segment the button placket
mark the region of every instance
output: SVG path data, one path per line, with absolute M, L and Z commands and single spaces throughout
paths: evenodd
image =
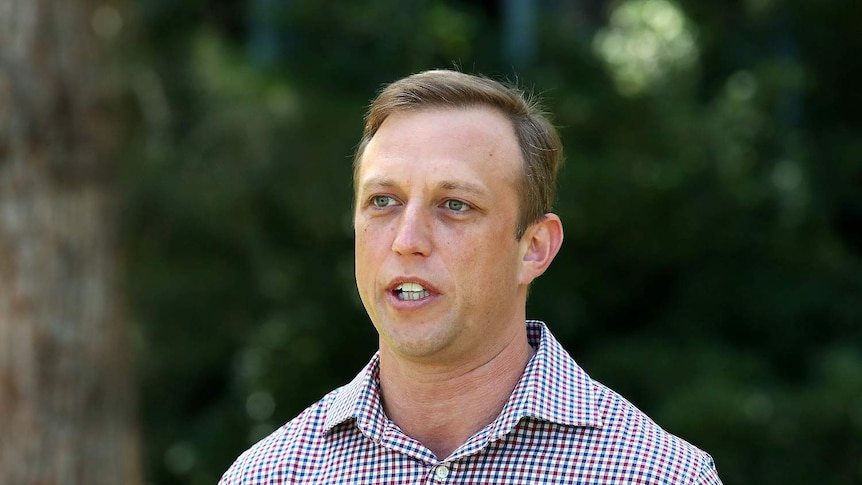
M 433 473 L 434 478 L 440 481 L 444 481 L 450 474 L 450 470 L 448 466 L 444 464 L 440 464 L 435 467 Z

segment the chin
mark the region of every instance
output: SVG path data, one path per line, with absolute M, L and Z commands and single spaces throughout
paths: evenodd
M 407 357 L 418 358 L 425 358 L 430 357 L 440 352 L 448 346 L 452 339 L 451 331 L 445 331 L 441 332 L 442 329 L 435 329 L 431 331 L 421 331 L 429 329 L 424 329 L 414 332 L 399 332 L 395 334 L 388 332 L 388 337 L 382 340 L 388 348 L 395 354 Z

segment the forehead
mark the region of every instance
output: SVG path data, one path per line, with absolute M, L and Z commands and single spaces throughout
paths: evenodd
M 467 108 L 428 108 L 394 113 L 387 118 L 363 150 L 355 177 L 358 189 L 363 180 L 395 175 L 402 172 L 429 175 L 479 177 L 488 183 L 501 182 L 517 183 L 522 174 L 520 150 L 512 122 L 497 110 L 489 107 L 471 107 Z

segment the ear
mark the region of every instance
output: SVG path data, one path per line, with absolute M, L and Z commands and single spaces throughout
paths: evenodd
M 563 230 L 561 220 L 556 214 L 548 213 L 544 218 L 528 227 L 520 241 L 521 257 L 521 271 L 519 277 L 519 284 L 528 285 L 536 278 L 545 272 L 559 251 L 563 240 Z

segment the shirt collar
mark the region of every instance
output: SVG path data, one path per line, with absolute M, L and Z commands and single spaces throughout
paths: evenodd
M 600 411 L 597 407 L 597 397 L 593 381 L 574 361 L 541 321 L 527 320 L 526 325 L 528 341 L 537 351 L 528 364 L 522 377 L 504 407 L 500 415 L 487 429 L 491 439 L 508 434 L 522 418 L 529 417 L 562 425 L 580 427 L 601 427 Z M 358 375 L 348 384 L 338 389 L 324 423 L 324 433 L 330 432 L 335 426 L 355 418 L 357 427 L 370 438 L 379 441 L 386 427 L 390 425 L 381 405 L 379 387 L 379 351 Z
M 369 437 L 379 441 L 388 420 L 383 411 L 380 398 L 379 377 L 379 350 L 373 356 L 369 363 L 365 367 L 351 382 L 337 390 L 334 400 L 328 411 L 324 424 L 324 433 L 329 433 L 334 427 L 351 419 L 355 419 L 360 430 Z
M 597 406 L 598 399 L 593 381 L 575 362 L 551 333 L 543 322 L 535 320 L 526 321 L 528 342 L 536 349 L 536 353 L 527 366 L 521 379 L 518 383 L 500 415 L 493 425 L 492 438 L 507 434 L 524 416 L 562 425 L 578 427 L 602 427 L 600 412 Z

